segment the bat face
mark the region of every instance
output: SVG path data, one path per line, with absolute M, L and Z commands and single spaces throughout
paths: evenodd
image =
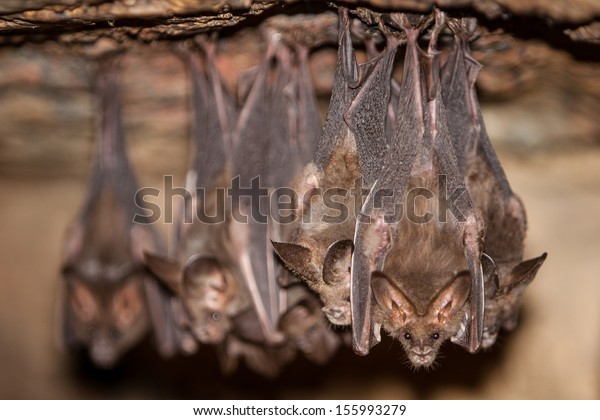
M 228 273 L 215 260 L 204 258 L 199 258 L 188 264 L 185 269 L 182 294 L 182 303 L 190 318 L 189 326 L 196 339 L 202 343 L 213 344 L 221 342 L 231 328 L 231 322 L 229 316 L 231 312 L 230 308 L 236 295 L 237 290 Z
M 319 294 L 324 305 L 322 310 L 333 325 L 350 325 L 350 272 L 352 248 L 352 241 L 348 239 L 334 242 L 327 248 L 324 255 L 318 255 L 315 251 L 322 250 L 323 246 L 305 246 L 294 244 L 273 242 L 274 249 L 289 270 L 303 280 L 314 291 Z
M 239 288 L 228 270 L 221 265 L 216 259 L 209 257 L 194 256 L 183 266 L 176 261 L 153 254 L 145 254 L 145 261 L 148 266 L 158 277 L 180 300 L 184 310 L 187 315 L 184 322 L 186 327 L 190 330 L 196 339 L 202 343 L 215 344 L 223 341 L 226 335 L 232 328 L 231 317 L 239 312 L 240 304 L 239 299 L 240 295 Z
M 397 283 L 391 280 L 384 273 L 373 273 L 371 284 L 376 302 L 379 309 L 376 322 L 380 322 L 390 335 L 400 342 L 408 358 L 415 367 L 427 367 L 432 365 L 443 342 L 457 334 L 461 326 L 462 315 L 469 294 L 471 278 L 469 272 L 461 272 L 456 275 L 437 295 L 425 309 L 419 310 L 410 298 L 399 288 Z
M 71 325 L 71 331 L 77 341 L 86 347 L 94 364 L 102 368 L 111 368 L 131 345 L 139 340 L 146 331 L 149 322 L 142 283 L 143 277 L 136 274 L 130 275 L 118 282 L 102 283 L 85 281 L 72 274 L 66 274 L 68 281 L 66 301 L 68 317 L 68 321 Z

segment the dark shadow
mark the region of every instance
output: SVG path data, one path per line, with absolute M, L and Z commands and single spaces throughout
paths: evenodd
M 154 350 L 150 339 L 127 354 L 119 365 L 114 370 L 101 370 L 94 367 L 84 353 L 73 354 L 71 372 L 83 395 L 101 399 L 124 398 L 177 399 L 270 399 L 293 398 L 297 395 L 328 396 L 333 388 L 340 392 L 351 391 L 351 399 L 383 380 L 400 383 L 412 392 L 411 396 L 420 399 L 430 399 L 443 388 L 461 388 L 471 394 L 481 387 L 489 375 L 505 362 L 504 349 L 512 334 L 501 333 L 496 345 L 488 351 L 471 354 L 455 345 L 447 343 L 442 348 L 435 368 L 416 370 L 409 365 L 399 344 L 386 337 L 365 357 L 358 357 L 349 348 L 343 347 L 326 366 L 317 366 L 300 357 L 284 369 L 278 378 L 272 379 L 263 378 L 242 365 L 238 371 L 230 376 L 223 376 L 213 349 L 205 347 L 193 356 L 177 356 L 169 360 L 162 360 Z

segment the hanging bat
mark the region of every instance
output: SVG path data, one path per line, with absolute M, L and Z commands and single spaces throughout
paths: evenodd
M 244 359 L 250 368 L 265 376 L 273 377 L 295 354 L 295 343 L 279 329 L 279 321 L 288 304 L 290 291 L 281 288 L 276 276 L 279 271 L 278 263 L 268 243 L 270 237 L 280 237 L 286 226 L 278 221 L 275 216 L 279 209 L 278 203 L 280 188 L 288 186 L 291 179 L 304 163 L 303 158 L 315 143 L 305 125 L 318 118 L 312 90 L 307 73 L 307 51 L 297 47 L 295 58 L 290 49 L 281 43 L 279 33 L 267 32 L 268 42 L 266 54 L 258 68 L 250 73 L 255 78 L 249 83 L 246 79 L 245 100 L 234 133 L 234 181 L 232 197 L 232 222 L 229 232 L 240 260 L 239 271 L 252 302 L 252 309 L 237 317 L 230 335 L 218 352 L 223 370 L 229 372 L 237 367 L 239 359 Z M 258 188 L 264 188 L 263 194 L 251 195 L 259 192 Z M 245 221 L 241 216 L 249 216 Z M 311 91 L 303 92 L 308 87 Z
M 324 305 L 323 310 L 331 323 L 338 325 L 350 325 L 350 267 L 356 214 L 362 203 L 362 187 L 360 181 L 367 186 L 374 181 L 379 168 L 378 163 L 386 149 L 385 130 L 385 112 L 389 97 L 389 81 L 397 43 L 389 44 L 384 52 L 366 63 L 357 66 L 350 37 L 348 11 L 340 7 L 340 23 L 337 60 L 332 95 L 325 125 L 313 162 L 305 167 L 294 187 L 300 201 L 299 224 L 290 242 L 273 242 L 274 249 L 287 268 L 319 295 Z M 348 121 L 347 112 L 364 113 L 371 107 L 373 111 L 368 117 L 369 124 L 362 127 L 351 127 Z M 369 144 L 368 136 L 376 137 L 376 141 Z
M 489 273 L 485 273 L 486 287 L 485 320 L 483 330 L 483 348 L 494 344 L 500 326 L 510 330 L 516 326 L 519 299 L 526 286 L 533 280 L 546 255 L 523 262 L 523 255 L 526 221 L 525 209 L 521 201 L 512 191 L 485 129 L 475 88 L 475 84 L 481 65 L 470 56 L 469 43 L 475 30 L 476 22 L 474 18 L 450 19 L 449 25 L 454 34 L 454 43 L 441 72 L 442 93 L 448 114 L 449 130 L 459 157 L 459 166 L 464 168 L 465 181 L 475 205 L 481 212 L 486 230 L 483 251 L 491 261 Z
M 95 92 L 99 100 L 101 117 L 98 131 L 96 159 L 85 203 L 77 219 L 68 229 L 63 254 L 62 271 L 65 284 L 65 299 L 62 323 L 65 344 L 70 348 L 86 347 L 94 364 L 102 368 L 111 368 L 128 349 L 135 345 L 148 331 L 153 324 L 159 350 L 166 357 L 174 351 L 168 323 L 170 315 L 167 298 L 144 268 L 142 258 L 143 250 L 160 250 L 160 240 L 144 221 L 144 217 L 139 218 L 140 224 L 132 222 L 136 214 L 135 195 L 138 188 L 126 154 L 122 125 L 117 60 L 113 57 L 100 62 L 95 80 Z
M 193 156 L 187 178 L 187 191 L 194 191 L 185 198 L 183 213 L 177 227 L 176 259 L 146 252 L 145 261 L 148 266 L 177 298 L 178 312 L 178 323 L 182 328 L 183 339 L 187 330 L 201 343 L 214 344 L 222 342 L 233 327 L 233 317 L 250 309 L 250 301 L 237 273 L 236 263 L 229 237 L 225 192 L 228 187 L 231 174 L 231 164 L 229 158 L 232 148 L 231 137 L 237 111 L 222 82 L 214 63 L 216 45 L 208 40 L 198 39 L 203 51 L 203 56 L 192 48 L 184 52 L 192 77 L 192 84 L 194 116 L 193 123 Z M 189 345 L 189 350 L 193 352 L 193 346 Z
M 273 36 L 269 36 L 266 53 L 254 75 L 254 79 L 250 85 L 234 131 L 233 177 L 231 193 L 232 221 L 229 231 L 238 261 L 241 280 L 245 285 L 266 344 L 275 345 L 283 342 L 283 336 L 276 328 L 281 311 L 282 293 L 276 280 L 277 262 L 268 244 L 269 237 L 279 235 L 279 227 L 272 216 L 277 213 L 277 188 L 286 187 L 298 166 L 290 142 L 290 102 L 285 92 L 291 82 L 291 57 L 289 51 Z
M 441 94 L 439 54 L 436 48 L 437 38 L 444 25 L 445 15 L 437 10 L 428 49 L 424 52 L 417 44 L 419 33 L 429 24 L 428 19 L 399 14 L 390 17 L 406 34 L 407 44 L 395 132 L 383 162 L 381 174 L 369 192 L 357 221 L 351 272 L 351 298 L 354 352 L 365 355 L 379 334 L 380 325 L 391 335 L 398 338 L 414 366 L 427 366 L 434 362 L 440 343 L 453 336 L 474 353 L 481 345 L 484 311 L 483 280 L 481 261 L 483 238 L 483 224 L 466 188 L 447 124 L 446 113 Z M 466 282 L 460 272 L 469 272 L 470 281 Z M 372 308 L 372 294 L 377 306 L 376 312 Z M 420 335 L 424 331 L 431 334 L 427 337 Z

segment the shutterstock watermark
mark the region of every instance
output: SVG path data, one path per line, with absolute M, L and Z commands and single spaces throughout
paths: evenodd
M 448 191 L 446 175 L 438 175 L 436 190 L 420 187 L 404 191 L 391 188 L 364 188 L 360 177 L 351 188 L 339 187 L 309 189 L 300 196 L 297 191 L 289 187 L 269 188 L 262 184 L 259 176 L 246 183 L 241 182 L 240 176 L 233 178 L 227 187 L 199 188 L 192 191 L 173 185 L 173 176 L 163 176 L 163 188 L 144 187 L 136 192 L 135 201 L 138 211 L 134 218 L 134 223 L 153 224 L 164 218 L 164 222 L 188 224 L 199 222 L 205 224 L 219 224 L 231 219 L 239 223 L 268 223 L 269 218 L 280 224 L 311 223 L 339 224 L 358 219 L 361 223 L 370 223 L 371 215 L 362 213 L 367 207 L 370 214 L 383 214 L 386 223 L 397 223 L 405 217 L 412 223 L 447 222 L 449 215 L 461 223 L 467 220 L 460 208 L 464 208 L 468 195 L 464 186 Z

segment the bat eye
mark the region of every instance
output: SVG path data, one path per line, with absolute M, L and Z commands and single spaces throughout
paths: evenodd
M 404 338 L 408 341 L 412 340 L 412 335 L 409 333 L 405 333 L 404 336 Z
M 435 332 L 437 333 L 432 334 L 431 338 L 434 340 L 438 340 L 440 336 L 439 333 Z
M 314 324 L 307 329 L 308 334 L 309 333 L 317 333 L 319 328 L 318 325 Z
M 119 341 L 121 337 L 121 333 L 118 329 L 114 328 L 113 328 L 110 333 L 110 335 L 113 341 Z
M 89 327 L 87 331 L 88 335 L 91 339 L 93 339 L 97 338 L 98 334 L 98 332 L 97 328 L 93 327 Z
M 221 314 L 218 312 L 214 312 L 213 314 L 212 312 L 212 317 L 213 321 L 217 322 L 221 320 Z

